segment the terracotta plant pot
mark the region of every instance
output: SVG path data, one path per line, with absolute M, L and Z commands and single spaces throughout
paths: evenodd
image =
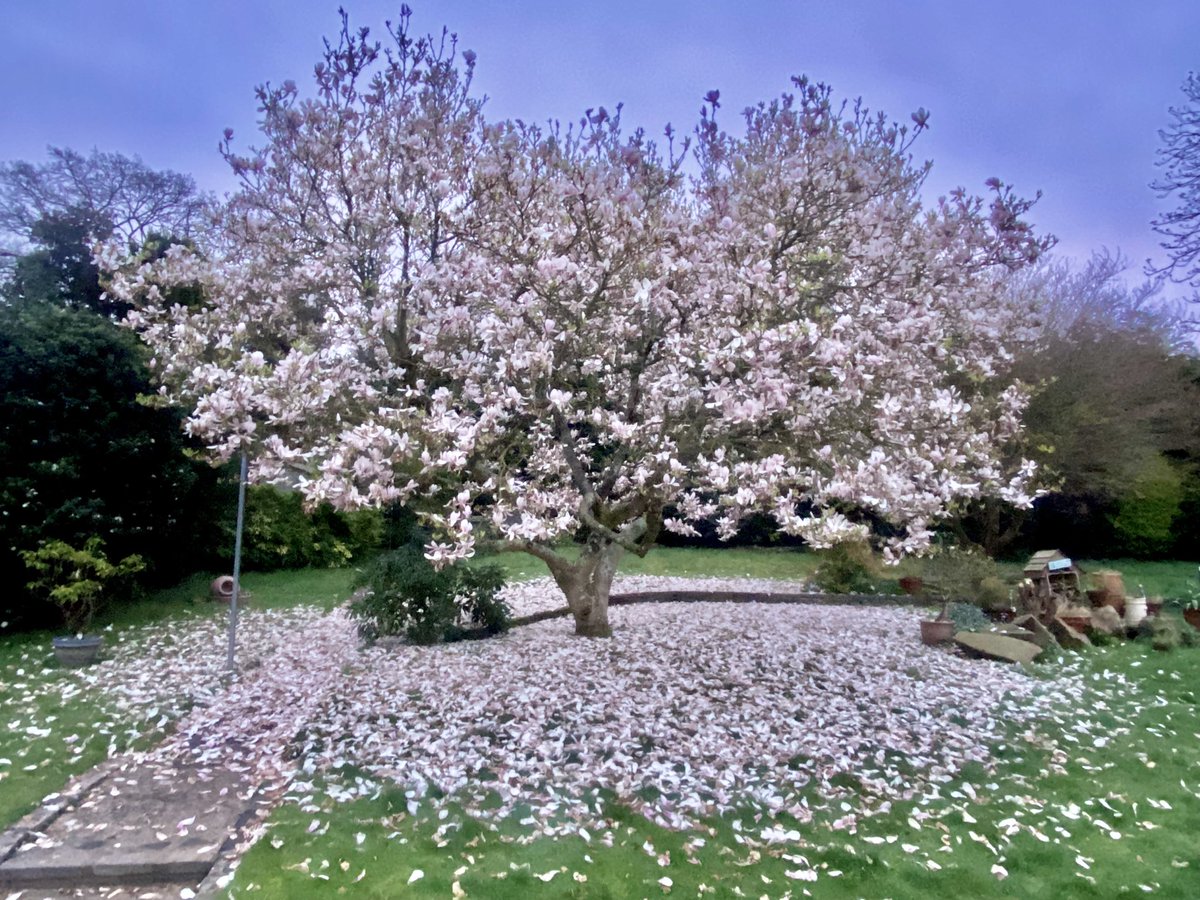
M 956 632 L 956 627 L 951 620 L 921 620 L 920 625 L 922 643 L 932 646 L 952 640 Z
M 1195 608 L 1193 609 L 1185 609 L 1181 612 L 1184 618 L 1193 628 L 1200 630 L 1200 608 Z

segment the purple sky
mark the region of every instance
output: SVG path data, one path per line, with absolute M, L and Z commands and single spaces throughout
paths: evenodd
M 603 3 L 538 0 L 413 0 L 415 26 L 424 31 L 447 26 L 478 54 L 477 86 L 489 96 L 489 116 L 574 119 L 585 107 L 625 102 L 625 121 L 658 134 L 667 121 L 689 132 L 706 90 L 720 88 L 726 125 L 746 105 L 786 90 L 790 75 L 804 73 L 903 122 L 919 105 L 931 110 L 930 129 L 916 145 L 917 156 L 934 160 L 930 197 L 961 184 L 979 193 L 987 176 L 998 176 L 1026 195 L 1044 191 L 1033 221 L 1060 238 L 1059 252 L 1081 258 L 1102 247 L 1121 250 L 1137 264 L 1160 251 L 1149 222 L 1160 205 L 1150 188 L 1158 137 L 1188 69 L 1200 69 L 1200 3 L 1195 0 L 1047 0 L 980 3 L 969 0 L 743 0 L 731 3 L 700 0 L 609 0 Z M 215 149 L 224 126 L 234 127 L 239 147 L 256 141 L 254 86 L 266 80 L 308 83 L 324 36 L 338 29 L 337 0 L 17 0 L 5 4 L 0 31 L 0 160 L 43 160 L 47 144 L 138 154 L 151 166 L 191 173 L 204 188 L 225 192 L 233 183 Z M 398 1 L 343 0 L 354 22 L 382 34 L 383 20 L 398 15 Z

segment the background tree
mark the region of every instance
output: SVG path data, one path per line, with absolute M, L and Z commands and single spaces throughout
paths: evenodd
M 68 148 L 49 147 L 50 161 L 40 164 L 21 161 L 0 164 L 0 235 L 18 243 L 29 238 L 40 221 L 58 218 L 86 224 L 102 223 L 105 230 L 101 238 L 113 234 L 128 244 L 139 246 L 155 231 L 180 238 L 192 236 L 205 226 L 206 197 L 199 193 L 192 177 L 167 170 L 159 171 L 149 168 L 139 158 L 94 150 L 88 156 Z M 9 257 L 22 256 L 27 248 L 8 249 Z
M 139 394 L 153 391 L 144 362 L 145 351 L 132 336 L 96 314 L 44 302 L 0 303 L 0 575 L 9 586 L 0 618 L 14 626 L 41 621 L 52 611 L 33 606 L 20 587 L 30 580 L 19 552 L 36 550 L 43 541 L 58 539 L 79 547 L 92 537 L 100 537 L 116 559 L 139 553 L 153 564 L 148 577 L 160 583 L 214 563 L 214 553 L 226 551 L 215 512 L 228 510 L 230 493 L 213 497 L 219 486 L 210 468 L 186 455 L 178 410 L 149 408 L 138 402 Z
M 475 54 L 464 53 L 462 76 L 453 40 L 412 39 L 404 16 L 385 50 L 345 25 L 316 71 L 317 96 L 302 101 L 294 84 L 260 90 L 266 146 L 245 158 L 226 151 L 245 184 L 226 210 L 224 236 L 202 256 L 174 247 L 158 262 L 135 261 L 114 275 L 114 291 L 137 307 L 128 320 L 152 346 L 167 396 L 190 408 L 187 427 L 224 458 L 250 447 L 255 479 L 296 478 L 309 498 L 344 505 L 419 503 L 441 536 L 426 551 L 442 564 L 472 555 L 478 535 L 543 558 L 567 597 L 579 634 L 608 634 L 608 588 L 622 552 L 647 553 L 662 527 L 684 531 L 709 518 L 730 536 L 748 511 L 768 511 L 778 526 L 819 546 L 865 533 L 858 512 L 891 524 L 890 552 L 922 548 L 932 523 L 958 498 L 993 492 L 1022 501 L 1024 476 L 1005 477 L 996 451 L 1018 431 L 1022 390 L 1003 388 L 1013 313 L 1001 276 L 1035 259 L 1046 246 L 1020 218 L 1029 206 L 994 180 L 990 202 L 958 191 L 927 211 L 918 198 L 925 167 L 912 165 L 908 149 L 926 114 L 911 132 L 800 78 L 793 92 L 747 111 L 744 138 L 716 126 L 717 94 L 710 93 L 696 138 L 701 177 L 688 182 L 671 137 L 665 152 L 601 107 L 569 127 L 485 122 L 468 89 Z M 192 311 L 162 303 L 160 285 L 201 283 L 209 305 Z M 556 549 L 569 536 L 583 545 L 576 560 Z M 105 264 L 117 270 L 124 261 L 114 247 Z
M 1192 71 L 1181 86 L 1187 102 L 1169 108 L 1171 123 L 1158 133 L 1162 142 L 1156 163 L 1162 171 L 1161 175 L 1151 186 L 1161 198 L 1172 198 L 1177 205 L 1159 216 L 1151 223 L 1162 239 L 1169 260 L 1161 267 L 1150 267 L 1151 272 L 1162 274 L 1177 282 L 1200 288 L 1200 77 Z
M 1048 260 L 1011 278 L 1010 289 L 1025 309 L 1034 332 L 1019 348 L 1013 375 L 1035 387 L 1026 415 L 1025 445 L 1019 451 L 1038 461 L 1049 493 L 1026 512 L 996 503 L 973 503 L 958 520 L 959 534 L 994 554 L 1032 546 L 1060 546 L 1072 553 L 1145 555 L 1170 552 L 1175 528 L 1183 528 L 1184 502 L 1200 443 L 1200 403 L 1193 360 L 1178 320 L 1159 303 L 1155 281 L 1130 289 L 1122 279 L 1125 263 L 1119 256 L 1099 253 L 1081 269 L 1063 260 Z M 1150 530 L 1137 535 L 1139 524 Z

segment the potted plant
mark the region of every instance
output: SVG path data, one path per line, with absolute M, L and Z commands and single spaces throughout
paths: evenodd
M 937 619 L 925 619 L 920 621 L 920 631 L 922 643 L 932 646 L 952 640 L 956 632 L 956 627 L 954 622 L 948 618 L 945 602 Z
M 997 596 L 1002 595 L 1007 602 L 1008 592 L 999 579 L 995 563 L 979 550 L 944 546 L 938 548 L 924 561 L 922 574 L 925 593 L 943 604 L 938 617 L 920 622 L 922 643 L 930 645 L 951 641 L 958 629 L 947 611 L 952 600 L 964 600 L 981 596 L 981 584 L 985 595 L 990 588 Z
M 106 591 L 145 567 L 141 556 L 131 555 L 115 564 L 109 561 L 103 551 L 103 540 L 93 535 L 80 550 L 58 539 L 44 543 L 36 550 L 21 552 L 25 563 L 37 576 L 27 584 L 28 589 L 59 607 L 69 634 L 52 639 L 54 650 L 60 663 L 66 666 L 80 666 L 90 664 L 98 654 L 102 641 L 100 636 L 86 634 L 106 595 Z
M 1185 620 L 1195 629 L 1200 630 L 1200 589 L 1189 586 L 1187 594 L 1174 602 L 1179 608 Z

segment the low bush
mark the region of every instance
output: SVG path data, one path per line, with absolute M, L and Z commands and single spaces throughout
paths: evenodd
M 947 618 L 954 623 L 957 630 L 962 631 L 984 631 L 991 625 L 990 621 L 982 612 L 979 607 L 973 604 L 960 602 L 953 602 L 948 604 L 946 612 Z
M 62 541 L 48 541 L 36 550 L 21 552 L 21 556 L 35 577 L 26 585 L 30 591 L 58 606 L 68 629 L 74 633 L 81 633 L 87 630 L 104 602 L 110 599 L 113 592 L 132 585 L 132 576 L 146 568 L 141 556 L 131 555 L 116 563 L 110 562 L 104 551 L 102 538 L 92 536 L 80 550 Z
M 339 567 L 355 560 L 362 560 L 380 547 L 384 531 L 383 517 L 378 510 L 362 510 L 342 514 L 328 505 L 322 505 L 311 513 L 305 511 L 303 495 L 266 485 L 255 485 L 247 490 L 245 532 L 243 542 L 243 565 L 249 571 L 270 571 L 281 569 Z M 227 543 L 232 547 L 232 520 Z
M 488 634 L 497 634 L 509 628 L 510 612 L 499 594 L 505 583 L 503 571 L 499 566 L 451 566 L 438 570 L 425 558 L 421 544 L 414 542 L 379 555 L 360 576 L 356 586 L 363 589 L 350 605 L 350 613 L 358 621 L 360 633 L 369 640 L 380 637 L 404 635 L 415 643 L 424 644 L 460 640 L 472 629 L 481 629 Z
M 976 590 L 976 598 L 980 606 L 985 610 L 993 611 L 1011 608 L 1012 600 L 1010 589 L 998 575 L 990 575 L 981 579 Z
M 821 563 L 811 579 L 820 590 L 829 593 L 869 593 L 875 591 L 876 562 L 868 544 L 861 542 L 845 542 L 821 552 Z
M 995 562 L 980 550 L 943 546 L 938 548 L 923 561 L 922 574 L 926 592 L 933 598 L 945 601 L 949 600 L 979 602 L 985 598 L 1001 600 L 1007 605 L 1008 593 L 1001 580 Z

